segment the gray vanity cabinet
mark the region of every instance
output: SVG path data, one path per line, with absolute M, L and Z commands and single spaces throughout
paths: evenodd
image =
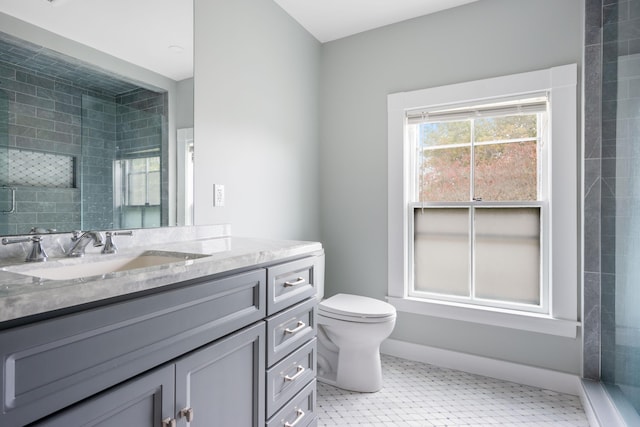
M 63 411 L 36 424 L 37 427 L 63 427 L 80 426 L 120 427 L 124 426 L 145 427 L 175 426 L 206 427 L 224 426 L 251 427 L 264 424 L 264 321 L 254 325 L 201 349 L 191 353 L 166 366 L 161 367 Z
M 264 318 L 265 314 L 266 275 L 264 268 L 225 277 L 208 277 L 185 283 L 161 292 L 0 331 L 0 376 L 2 380 L 0 426 L 12 427 L 24 425 L 39 419 L 186 354 Z
M 98 426 L 105 427 L 217 427 L 308 426 L 317 423 L 315 412 L 316 304 L 315 291 L 323 284 L 324 256 L 320 251 L 295 259 L 261 265 L 247 271 L 219 274 L 165 286 L 156 292 L 133 295 L 125 299 L 67 313 L 54 313 L 48 318 L 0 330 L 0 427 L 17 427 L 28 425 L 55 427 Z

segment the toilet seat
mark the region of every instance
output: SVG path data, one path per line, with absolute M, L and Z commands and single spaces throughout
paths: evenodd
M 396 310 L 391 304 L 372 298 L 347 294 L 337 294 L 319 303 L 318 314 L 325 317 L 345 321 L 365 323 L 376 323 L 389 321 L 395 319 L 396 315 Z

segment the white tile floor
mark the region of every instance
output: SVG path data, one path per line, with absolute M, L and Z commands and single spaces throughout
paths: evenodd
M 317 406 L 320 426 L 337 426 L 341 427 L 360 426 L 380 427 L 399 426 L 518 426 L 589 426 L 578 396 L 574 396 L 517 384 L 383 355 L 382 360 L 384 388 L 376 393 L 353 393 L 320 383 L 318 387 Z

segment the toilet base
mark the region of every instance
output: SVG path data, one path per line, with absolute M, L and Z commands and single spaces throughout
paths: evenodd
M 382 379 L 381 364 L 379 352 L 379 348 L 371 349 L 351 348 L 345 348 L 340 350 L 339 357 L 337 377 L 339 381 L 338 387 L 357 392 L 376 392 L 382 389 Z
M 345 343 L 339 348 L 329 340 L 324 325 L 319 325 L 318 332 L 318 364 L 317 377 L 318 381 L 343 389 L 356 392 L 376 392 L 382 389 L 383 384 L 379 348 L 379 344 L 373 344 L 366 342 L 349 343 Z

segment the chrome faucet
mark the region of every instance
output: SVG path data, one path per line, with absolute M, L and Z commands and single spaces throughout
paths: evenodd
M 27 262 L 42 262 L 46 261 L 48 256 L 42 247 L 41 242 L 43 237 L 36 235 L 27 237 L 11 238 L 2 238 L 1 243 L 5 245 L 17 243 L 27 242 L 31 241 L 33 244 L 30 252 L 27 256 L 25 260 Z
M 70 249 L 67 255 L 69 257 L 80 257 L 84 256 L 86 247 L 90 241 L 93 241 L 93 247 L 99 247 L 104 245 L 103 239 L 101 233 L 96 231 L 88 231 L 84 232 L 78 231 L 74 231 L 71 239 L 74 244 Z

